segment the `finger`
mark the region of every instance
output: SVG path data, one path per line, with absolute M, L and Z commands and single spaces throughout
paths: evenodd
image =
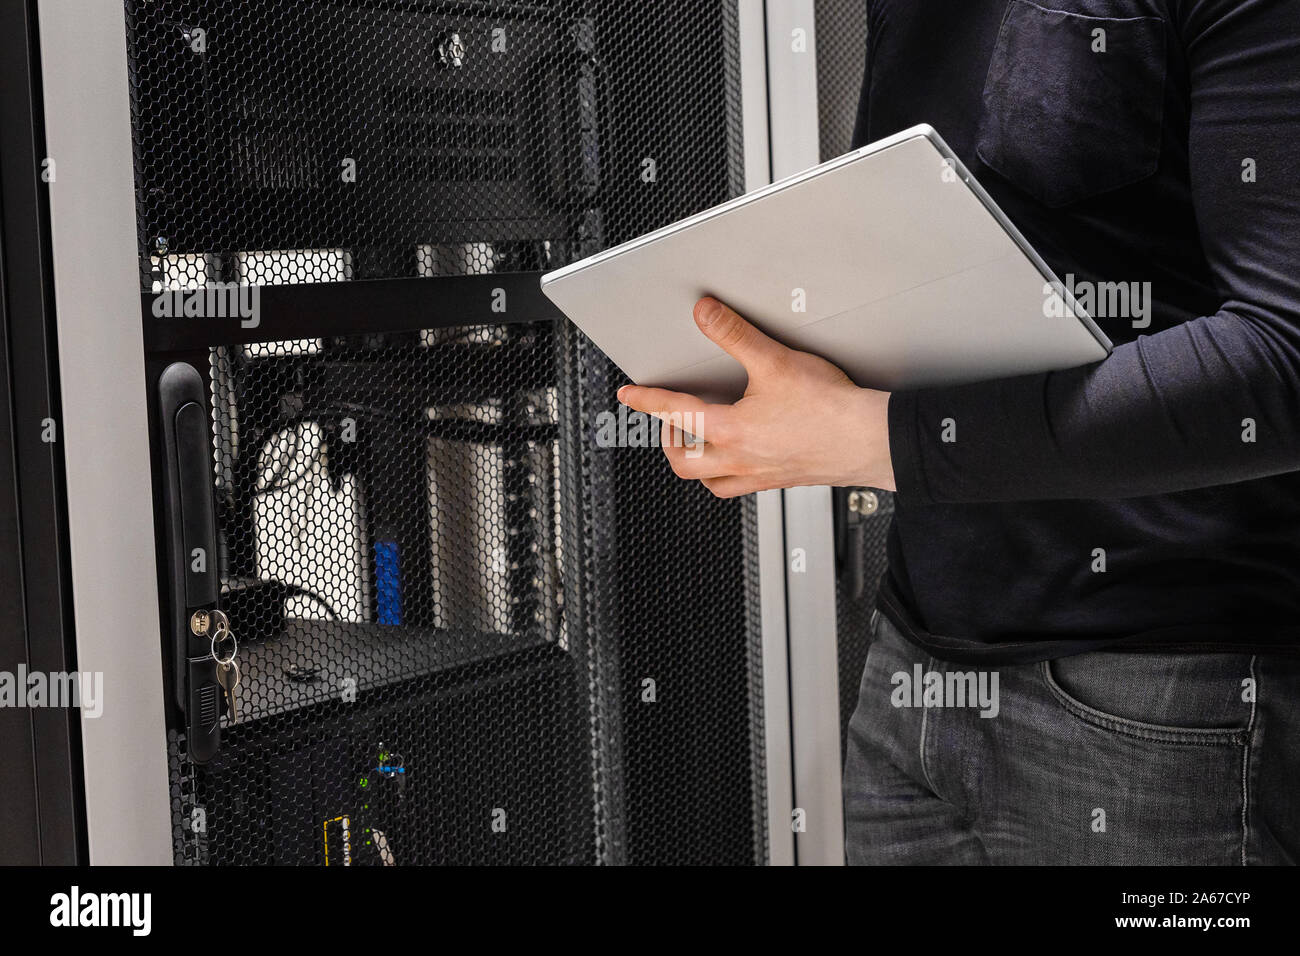
M 697 302 L 694 309 L 694 315 L 697 325 L 706 336 L 743 365 L 752 378 L 755 374 L 769 371 L 787 356 L 790 350 L 758 329 L 720 301 L 711 297 L 704 297 Z
M 684 443 L 685 437 L 682 431 L 669 420 L 663 422 L 660 434 L 660 446 L 674 473 L 679 477 L 685 478 L 689 476 L 684 473 L 685 452 Z
M 681 429 L 666 421 L 661 431 L 661 446 L 675 474 L 679 477 L 689 479 L 711 478 L 734 473 L 736 469 L 735 463 L 730 460 L 731 456 L 718 446 L 700 442 L 688 442 Z
M 707 440 L 707 431 L 709 421 L 725 416 L 730 407 L 722 405 L 712 405 L 690 394 L 655 388 L 631 385 L 625 385 L 618 390 L 617 397 L 620 402 L 634 409 L 666 422 L 672 422 L 699 438 Z
M 736 498 L 768 489 L 762 482 L 749 477 L 733 475 L 725 475 L 717 477 L 702 479 L 702 484 L 713 494 L 719 498 Z

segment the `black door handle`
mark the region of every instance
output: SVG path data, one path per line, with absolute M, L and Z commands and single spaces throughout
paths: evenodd
M 164 448 L 163 465 L 167 553 L 174 694 L 186 721 L 186 736 L 191 759 L 198 764 L 208 762 L 219 750 L 222 692 L 208 638 L 195 633 L 190 624 L 194 612 L 212 610 L 218 602 L 219 580 L 208 417 L 203 378 L 192 365 L 174 362 L 163 371 L 158 385 Z
M 859 600 L 866 592 L 868 571 L 866 549 L 866 537 L 869 517 L 877 512 L 881 504 L 875 491 L 863 488 L 835 487 L 833 493 L 833 522 L 836 566 L 841 586 L 852 599 Z

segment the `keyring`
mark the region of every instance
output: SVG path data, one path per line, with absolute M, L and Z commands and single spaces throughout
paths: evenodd
M 228 638 L 234 645 L 229 657 L 223 660 L 218 654 L 216 650 L 218 639 L 216 632 L 213 634 L 210 644 L 210 654 L 213 660 L 219 665 L 226 665 L 232 663 L 237 655 L 238 647 L 237 639 L 227 627 L 224 631 L 224 636 L 220 638 L 223 641 Z

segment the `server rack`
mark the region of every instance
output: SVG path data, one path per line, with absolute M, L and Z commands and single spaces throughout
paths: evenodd
M 724 503 L 676 480 L 648 449 L 600 448 L 591 428 L 619 383 L 611 364 L 537 295 L 536 274 L 765 182 L 810 135 L 782 128 L 789 111 L 765 94 L 775 74 L 808 68 L 772 37 L 782 15 L 812 20 L 812 8 L 753 0 L 645 5 L 595 0 L 550 3 L 293 0 L 262 4 L 99 0 L 83 5 L 37 2 L 46 152 L 60 172 L 49 190 L 73 603 L 78 666 L 105 673 L 105 716 L 81 722 L 86 844 L 91 862 L 274 863 L 349 863 L 536 862 L 794 862 L 789 811 L 819 784 L 800 780 L 784 553 L 797 518 L 780 492 Z M 174 567 L 175 522 L 161 385 L 179 366 L 198 382 L 213 508 L 211 586 L 242 641 L 239 713 L 223 715 L 215 753 L 196 745 L 186 673 L 174 623 L 198 607 Z M 814 815 L 823 846 L 836 840 L 826 802 Z M 726 584 L 697 589 L 706 571 Z

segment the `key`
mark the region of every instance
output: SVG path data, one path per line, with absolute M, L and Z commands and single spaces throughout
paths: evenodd
M 237 698 L 236 692 L 241 680 L 240 672 L 237 664 L 232 660 L 217 663 L 217 680 L 223 690 L 228 707 L 228 714 L 232 723 L 238 721 Z
M 229 618 L 222 609 L 214 608 L 207 613 L 207 627 L 203 634 L 210 634 L 218 641 L 222 641 L 231 635 Z

